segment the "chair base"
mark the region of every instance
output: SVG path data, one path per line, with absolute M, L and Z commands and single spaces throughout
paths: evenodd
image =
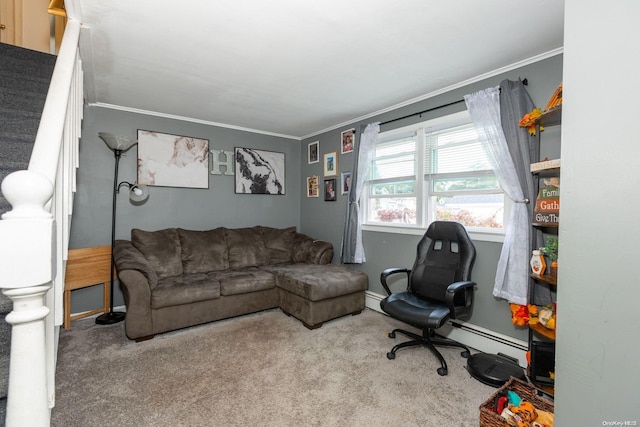
M 402 329 L 395 329 L 388 334 L 389 338 L 395 338 L 397 332 L 399 333 L 413 339 L 413 340 L 397 344 L 387 354 L 387 358 L 391 360 L 395 359 L 395 354 L 398 349 L 415 346 L 423 346 L 429 348 L 434 355 L 438 358 L 441 364 L 441 367 L 437 369 L 437 373 L 442 376 L 448 375 L 448 368 L 445 360 L 441 353 L 437 350 L 436 346 L 458 347 L 464 350 L 461 354 L 462 357 L 467 358 L 470 356 L 470 351 L 468 347 L 463 344 L 453 340 L 442 337 L 436 338 L 433 329 L 427 329 L 424 331 L 422 336 Z

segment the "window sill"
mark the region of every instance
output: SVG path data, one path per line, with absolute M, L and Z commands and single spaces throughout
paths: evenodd
M 416 235 L 420 236 L 424 235 L 426 229 L 417 227 L 397 226 L 385 226 L 369 224 L 362 224 L 362 231 L 373 232 L 377 232 L 399 234 Z M 495 231 L 481 231 L 470 229 L 468 229 L 468 233 L 472 240 L 477 241 L 482 241 L 504 243 L 504 233 Z

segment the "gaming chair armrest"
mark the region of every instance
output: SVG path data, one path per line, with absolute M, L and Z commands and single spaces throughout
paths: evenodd
M 455 318 L 460 314 L 466 314 L 469 310 L 473 302 L 473 291 L 476 283 L 472 281 L 459 281 L 451 284 L 447 287 L 446 300 L 448 306 L 451 314 L 451 318 Z
M 381 273 L 380 278 L 381 283 L 388 295 L 391 295 L 392 293 L 386 281 L 387 277 L 393 274 L 400 273 L 406 273 L 408 278 L 411 271 L 410 269 L 402 268 L 387 268 Z

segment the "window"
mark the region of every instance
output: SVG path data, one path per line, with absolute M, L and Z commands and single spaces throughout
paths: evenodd
M 470 231 L 504 233 L 505 197 L 492 170 L 467 112 L 455 114 L 397 130 L 381 133 L 374 151 L 366 195 L 367 212 L 365 224 L 393 229 L 424 229 L 433 220 L 453 220 L 463 223 Z

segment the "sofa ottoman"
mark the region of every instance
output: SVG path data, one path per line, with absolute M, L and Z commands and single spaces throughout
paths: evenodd
M 319 328 L 326 321 L 349 314 L 359 314 L 365 307 L 365 292 L 368 287 L 368 279 L 367 275 L 359 271 L 339 265 L 322 265 L 295 264 L 270 266 L 266 268 L 274 274 L 280 295 L 280 307 L 284 313 L 296 317 L 309 329 Z

